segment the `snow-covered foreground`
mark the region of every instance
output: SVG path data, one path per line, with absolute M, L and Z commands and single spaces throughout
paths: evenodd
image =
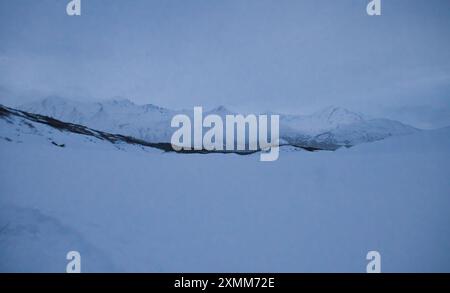
M 189 155 L 96 147 L 59 147 L 46 143 L 18 143 L 0 139 L 0 271 L 44 271 L 65 272 L 67 251 L 74 250 L 80 251 L 82 271 L 173 272 L 365 272 L 367 251 L 378 250 L 382 257 L 382 272 L 450 271 L 450 128 L 424 132 L 331 152 L 282 151 L 278 162 L 260 163 L 258 154 L 248 156 L 212 154 L 206 155 Z

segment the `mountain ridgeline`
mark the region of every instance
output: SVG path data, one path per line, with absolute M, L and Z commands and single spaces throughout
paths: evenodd
M 192 117 L 192 110 L 182 110 L 178 111 L 160 107 L 151 104 L 137 105 L 127 99 L 115 99 L 99 102 L 82 102 L 56 98 L 47 98 L 20 106 L 17 110 L 1 106 L 1 116 L 18 116 L 22 119 L 45 124 L 51 127 L 78 134 L 89 135 L 112 142 L 122 142 L 157 148 L 166 151 L 172 151 L 170 140 L 175 129 L 170 126 L 172 117 L 178 114 L 185 114 Z M 280 114 L 280 145 L 287 145 L 312 151 L 317 150 L 335 150 L 341 147 L 350 147 L 355 145 L 384 139 L 388 137 L 411 134 L 417 132 L 417 129 L 397 121 L 386 119 L 372 119 L 340 107 L 329 107 L 310 115 L 288 115 Z M 228 114 L 238 114 L 228 110 L 224 105 L 205 112 L 205 115 L 216 114 L 224 118 Z M 191 151 L 204 153 L 205 151 Z M 252 153 L 243 151 L 238 153 Z

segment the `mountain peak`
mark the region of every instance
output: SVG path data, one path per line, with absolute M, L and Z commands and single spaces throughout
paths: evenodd
M 161 113 L 168 112 L 169 110 L 163 107 L 158 106 L 150 103 L 151 104 L 145 104 L 141 106 L 146 111 L 157 111 Z
M 312 115 L 320 120 L 326 122 L 330 124 L 350 124 L 363 121 L 364 119 L 362 115 L 358 113 L 354 112 L 342 107 L 334 106 L 329 106 Z
M 211 113 L 228 114 L 233 112 L 231 111 L 227 108 L 227 107 L 223 105 L 219 105 L 219 106 L 214 108 L 209 111 Z
M 69 103 L 73 103 L 73 101 L 69 99 L 58 96 L 47 96 L 41 100 L 34 103 L 39 103 L 45 106 L 56 105 L 60 105 Z
M 114 98 L 107 99 L 103 102 L 106 104 L 115 105 L 120 105 L 127 106 L 134 105 L 134 103 L 128 99 L 127 98 L 119 97 L 112 97 Z

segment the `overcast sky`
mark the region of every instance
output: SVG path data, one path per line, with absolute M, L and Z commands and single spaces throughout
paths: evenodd
M 420 127 L 438 127 L 450 125 L 450 0 L 382 0 L 382 16 L 372 18 L 366 14 L 367 0 L 164 0 L 82 0 L 82 17 L 68 17 L 64 9 L 69 0 L 0 0 L 0 102 L 12 106 L 50 95 L 57 95 L 79 100 L 103 99 L 118 96 L 126 97 L 137 103 L 151 103 L 171 108 L 189 108 L 198 105 L 208 108 L 223 104 L 237 111 L 276 111 L 294 113 L 309 113 L 329 105 L 341 106 L 373 115 L 399 119 Z

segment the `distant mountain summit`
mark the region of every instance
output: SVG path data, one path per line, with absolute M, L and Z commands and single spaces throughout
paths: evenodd
M 330 127 L 338 127 L 341 125 L 346 125 L 354 123 L 362 122 L 364 119 L 362 115 L 348 110 L 342 107 L 330 106 L 314 114 L 314 116 L 319 123 L 323 123 Z
M 180 113 L 192 115 L 191 111 L 186 110 L 178 111 L 160 107 L 152 104 L 138 105 L 127 99 L 119 98 L 96 102 L 79 102 L 57 97 L 51 97 L 23 105 L 19 109 L 25 111 L 51 117 L 62 121 L 79 124 L 103 131 L 134 137 L 151 143 L 164 143 L 169 142 L 174 129 L 169 126 L 173 116 Z M 334 150 L 343 146 L 347 147 L 363 143 L 380 140 L 392 136 L 407 135 L 418 131 L 418 129 L 394 120 L 368 118 L 363 115 L 341 107 L 332 106 L 321 110 L 311 115 L 288 115 L 280 114 L 280 138 L 286 144 L 314 149 Z M 222 105 L 206 112 L 208 114 L 215 114 L 222 116 L 229 114 L 236 114 Z

